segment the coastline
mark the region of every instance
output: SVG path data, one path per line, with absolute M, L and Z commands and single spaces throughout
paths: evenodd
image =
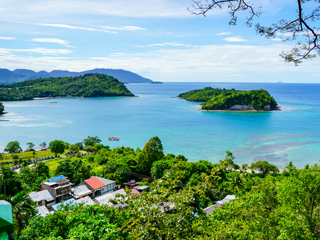
M 278 110 L 232 110 L 228 109 L 224 110 L 207 110 L 199 109 L 199 111 L 206 112 L 225 112 L 240 113 L 260 113 L 265 112 L 280 111 Z
M 29 100 L 45 100 L 50 99 L 65 98 L 96 98 L 94 97 L 90 97 L 74 96 L 59 96 L 55 97 L 37 97 Z M 101 97 L 141 97 L 137 95 L 132 95 L 134 96 L 95 96 L 100 98 Z M 25 101 L 23 100 L 17 100 L 20 101 Z

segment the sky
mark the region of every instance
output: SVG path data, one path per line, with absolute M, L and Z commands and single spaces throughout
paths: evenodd
M 287 63 L 278 55 L 283 51 L 288 51 L 294 46 L 294 42 L 282 42 L 279 38 L 267 39 L 256 34 L 254 27 L 246 27 L 245 22 L 247 14 L 243 13 L 238 16 L 238 25 L 229 26 L 230 17 L 226 9 L 215 9 L 209 12 L 206 17 L 192 14 L 188 11 L 188 7 L 192 9 L 192 0 L 186 0 L 45 0 L 0 0 L 0 68 L 15 69 L 29 69 L 37 71 L 67 70 L 72 71 L 82 71 L 97 68 L 126 69 L 156 81 L 169 82 L 270 82 L 319 83 L 319 58 L 305 61 L 298 67 L 291 63 Z M 255 18 L 253 24 L 260 23 L 267 27 L 283 18 L 290 19 L 296 17 L 296 2 L 289 0 L 251 0 L 256 8 L 261 7 L 262 14 L 259 18 Z M 305 7 L 311 9 L 318 4 L 312 2 Z

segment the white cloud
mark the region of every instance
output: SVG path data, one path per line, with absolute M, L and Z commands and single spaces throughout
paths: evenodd
M 127 26 L 117 27 L 101 26 L 103 28 L 113 30 L 127 30 L 132 31 L 143 30 L 147 30 L 144 28 L 142 28 L 134 26 Z
M 37 25 L 45 26 L 56 27 L 62 28 L 75 29 L 85 30 L 92 31 L 99 31 L 98 29 L 90 28 L 81 27 L 73 26 L 65 24 L 50 24 L 38 23 Z
M 222 39 L 228 42 L 243 42 L 248 41 L 244 39 L 240 36 L 236 36 L 234 37 L 230 37 Z
M 67 45 L 70 43 L 66 40 L 65 40 L 54 38 L 34 38 L 30 41 L 36 42 L 47 43 L 55 43 L 63 45 Z
M 219 36 L 222 35 L 230 35 L 232 33 L 230 32 L 223 32 L 215 34 Z
M 275 44 L 273 45 L 258 46 L 246 45 L 214 45 L 200 46 L 192 48 L 170 49 L 147 49 L 146 51 L 135 54 L 116 52 L 106 57 L 99 56 L 91 58 L 71 58 L 51 57 L 42 56 L 38 57 L 33 57 L 19 56 L 0 50 L 0 65 L 4 68 L 12 69 L 21 68 L 50 71 L 56 69 L 60 69 L 74 71 L 80 71 L 98 68 L 106 68 L 123 69 L 139 73 L 146 77 L 160 81 L 196 81 L 215 81 L 223 79 L 226 81 L 256 81 L 262 77 L 274 82 L 275 78 L 270 76 L 281 76 L 281 80 L 286 76 L 291 76 L 288 81 L 299 81 L 304 74 L 308 74 L 308 81 L 318 81 L 320 59 L 315 59 L 312 61 L 305 61 L 302 66 L 297 68 L 292 64 L 285 64 L 283 60 L 279 56 L 279 52 L 290 50 L 292 46 L 281 44 Z M 236 74 L 245 74 L 245 78 L 234 77 Z M 45 50 L 23 50 L 26 51 L 36 51 L 45 53 Z M 312 78 L 312 75 L 318 76 Z
M 284 41 L 282 39 L 278 38 L 272 38 L 273 41 Z
M 20 52 L 35 53 L 45 55 L 54 55 L 65 54 L 69 54 L 73 52 L 71 50 L 63 49 L 53 49 L 41 48 L 23 49 L 10 49 L 0 48 L 0 53 L 5 54 L 11 53 L 14 52 Z
M 13 37 L 0 37 L 1 40 L 15 40 L 15 38 Z
M 197 46 L 185 44 L 177 43 L 173 43 L 168 42 L 164 43 L 159 43 L 146 45 L 145 47 L 159 47 L 167 46 L 182 47 L 180 46 L 189 47 L 197 47 Z M 138 46 L 140 47 L 144 47 L 145 46 Z

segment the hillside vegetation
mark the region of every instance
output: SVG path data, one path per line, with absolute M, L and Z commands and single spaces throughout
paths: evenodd
M 5 101 L 9 101 L 30 100 L 37 97 L 56 97 L 60 96 L 62 97 L 66 96 L 81 97 L 96 97 L 119 96 L 134 96 L 125 86 L 125 85 L 113 77 L 102 74 L 84 74 L 86 75 L 75 77 L 63 77 L 38 79 L 25 81 L 9 85 L 0 85 L 0 100 Z
M 203 89 L 194 90 L 178 95 L 178 97 L 191 101 L 204 102 L 201 105 L 201 109 L 206 110 L 225 110 L 230 108 L 235 105 L 241 105 L 250 106 L 257 110 L 263 110 L 266 106 L 270 105 L 270 110 L 274 110 L 277 109 L 277 103 L 273 97 L 265 90 L 250 90 L 250 91 L 230 89 L 231 90 L 216 88 L 207 87 Z

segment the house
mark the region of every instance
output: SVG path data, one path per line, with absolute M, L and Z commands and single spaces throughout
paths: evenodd
M 122 199 L 123 198 L 117 197 L 115 196 L 118 194 L 126 195 L 126 193 L 124 189 L 122 189 L 109 193 L 106 194 L 95 198 L 95 199 L 98 203 L 103 205 L 106 204 L 110 206 L 116 205 L 118 204 L 115 204 L 109 201 L 109 200 L 113 200 L 118 201 Z
M 36 214 L 44 217 L 49 214 L 49 211 L 46 206 L 38 206 L 40 207 L 36 207 L 36 209 L 38 212 L 38 214 Z
M 12 211 L 12 207 L 10 203 L 6 201 L 2 200 L 0 200 L 0 239 L 13 239 L 14 237 L 14 228 Z
M 33 192 L 29 193 L 29 196 L 31 200 L 37 203 L 37 207 L 41 206 L 45 206 L 47 207 L 52 205 L 55 204 L 55 199 L 50 192 L 46 189 L 38 192 Z
M 225 198 L 217 202 L 216 201 L 216 206 L 219 208 L 224 205 L 224 204 L 230 202 L 228 201 L 236 199 L 235 195 L 227 195 Z
M 94 176 L 84 181 L 85 185 L 93 192 L 93 196 L 96 197 L 107 193 L 112 192 L 115 190 L 115 181 L 99 177 Z
M 59 210 L 59 208 L 62 204 L 64 206 L 66 205 L 77 206 L 81 204 L 83 204 L 83 206 L 92 205 L 94 205 L 95 204 L 92 199 L 88 196 L 77 200 L 76 200 L 73 198 L 71 198 L 63 202 L 58 203 L 52 206 L 52 207 L 54 210 L 55 211 Z
M 92 195 L 93 192 L 86 186 L 88 185 L 82 184 L 84 185 L 80 185 L 75 187 L 71 189 L 72 194 L 75 199 L 77 199 Z
M 232 200 L 236 199 L 235 195 L 228 195 L 223 199 L 221 200 L 216 202 L 215 204 L 208 207 L 203 210 L 208 214 L 210 214 L 214 209 L 219 208 L 223 206 L 224 206 L 225 203 L 227 203 Z
M 58 203 L 63 200 L 66 200 L 72 197 L 71 194 L 71 188 L 74 184 L 70 182 L 70 180 L 62 175 L 57 177 L 49 179 L 45 182 L 42 182 L 41 185 L 43 189 L 47 189 L 55 199 L 55 202 Z
M 140 192 L 147 191 L 148 192 L 149 190 L 149 186 L 135 186 L 137 187 L 133 187 Z

